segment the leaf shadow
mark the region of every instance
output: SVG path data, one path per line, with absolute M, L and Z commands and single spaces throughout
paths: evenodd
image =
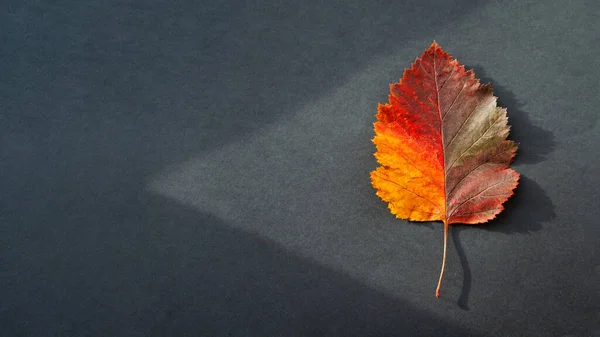
M 511 198 L 504 203 L 505 211 L 500 213 L 497 218 L 491 221 L 488 225 L 479 227 L 483 230 L 508 234 L 520 233 L 525 234 L 541 230 L 543 223 L 551 220 L 556 216 L 553 203 L 538 183 L 521 173 L 519 184 Z M 556 143 L 553 133 L 532 124 L 526 112 L 520 109 L 525 105 L 518 100 L 512 91 L 500 85 L 493 83 L 481 66 L 476 65 L 471 68 L 482 83 L 491 83 L 494 90 L 494 95 L 498 97 L 498 105 L 507 108 L 511 132 L 509 138 L 520 144 L 514 164 L 535 164 L 544 161 L 547 155 L 555 149 Z M 452 227 L 452 239 L 463 269 L 463 284 L 457 304 L 462 310 L 469 310 L 468 303 L 472 280 L 471 271 L 466 254 L 460 240 L 460 232 L 468 225 L 458 225 Z
M 498 215 L 498 217 L 490 222 L 489 226 L 482 227 L 484 230 L 508 234 L 517 233 L 528 233 L 538 231 L 542 229 L 542 224 L 551 220 L 556 216 L 554 209 L 554 205 L 543 189 L 533 180 L 521 174 L 518 187 L 515 190 L 514 194 L 504 205 L 506 210 Z
M 476 227 L 491 232 L 498 232 L 506 234 L 514 234 L 518 233 L 525 234 L 541 230 L 543 223 L 552 220 L 556 215 L 554 211 L 554 206 L 551 200 L 540 186 L 533 180 L 521 174 L 519 184 L 515 191 L 514 195 L 504 204 L 505 211 L 501 212 L 496 219 L 492 220 L 485 226 Z M 463 283 L 460 296 L 457 302 L 458 306 L 464 310 L 469 310 L 468 305 L 468 301 L 471 288 L 471 271 L 468 260 L 460 239 L 460 232 L 464 229 L 471 227 L 470 225 L 456 225 L 452 227 L 452 239 L 463 270 Z
M 547 196 L 542 188 L 533 180 L 521 174 L 519 184 L 515 191 L 515 193 L 504 205 L 506 211 L 501 212 L 498 217 L 485 226 L 476 227 L 491 232 L 498 232 L 506 234 L 514 234 L 518 233 L 525 234 L 541 230 L 543 223 L 552 220 L 556 215 L 554 211 L 554 206 L 551 199 Z M 457 302 L 458 306 L 464 310 L 469 310 L 468 305 L 468 301 L 471 288 L 471 271 L 468 260 L 460 239 L 460 232 L 464 229 L 471 227 L 470 225 L 457 225 L 452 227 L 452 239 L 463 270 L 463 283 L 460 296 Z
M 459 237 L 460 233 L 466 226 L 452 226 L 452 239 L 456 250 L 460 260 L 463 271 L 463 282 L 460 295 L 457 303 L 460 308 L 464 310 L 469 310 L 468 303 L 468 299 L 470 294 L 472 281 L 471 270 L 464 250 Z

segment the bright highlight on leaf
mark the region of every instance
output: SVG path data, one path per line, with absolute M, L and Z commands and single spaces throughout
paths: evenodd
M 455 223 L 472 224 L 482 223 L 494 218 L 503 210 L 502 204 L 511 196 L 518 183 L 519 174 L 508 167 L 518 147 L 514 142 L 506 139 L 509 133 L 505 108 L 498 107 L 490 85 L 481 85 L 471 70 L 467 70 L 434 42 L 405 72 L 399 83 L 390 85 L 389 103 L 378 106 L 377 121 L 374 125 L 375 135 L 373 140 L 377 149 L 375 156 L 381 166 L 371 173 L 372 184 L 382 200 L 389 203 L 389 209 L 398 218 L 416 221 L 442 221 L 444 225 L 444 248 L 442 266 L 436 294 L 439 298 L 446 258 L 448 226 Z

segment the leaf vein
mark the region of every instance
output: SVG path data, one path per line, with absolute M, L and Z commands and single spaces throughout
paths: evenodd
M 477 104 L 472 110 L 469 114 L 469 116 L 465 119 L 463 121 L 460 127 L 454 135 L 446 147 L 447 148 L 451 147 L 450 146 L 456 138 L 459 133 L 460 135 L 460 132 L 466 123 L 472 116 L 475 111 L 480 105 L 481 104 Z
M 437 130 L 431 122 L 425 118 L 424 114 L 420 112 L 411 105 L 406 98 L 402 97 L 401 98 L 405 101 L 405 105 L 397 99 L 395 100 L 399 103 L 398 104 L 410 107 L 410 108 L 414 114 L 412 115 L 416 115 L 420 117 L 433 131 L 439 135 L 440 134 L 439 130 Z
M 399 156 L 403 158 L 412 166 L 424 176 L 428 178 L 432 183 L 436 184 L 436 183 L 432 176 L 426 174 L 422 171 L 412 162 L 405 156 L 399 152 L 397 151 L 392 147 L 385 144 L 381 144 L 384 146 L 390 149 L 394 152 Z
M 501 154 L 502 154 L 511 150 L 511 148 L 508 148 L 508 150 L 500 152 L 496 152 L 493 156 L 486 161 L 481 163 L 476 167 L 471 170 L 460 179 L 458 183 L 456 183 L 452 189 L 448 194 L 449 195 L 461 184 L 464 179 L 470 175 L 475 171 L 482 166 L 486 164 L 494 164 L 490 161 Z
M 382 179 L 392 183 L 396 185 L 409 192 L 410 192 L 419 197 L 426 200 L 434 206 L 440 213 L 437 214 L 441 214 L 441 209 L 440 211 L 439 206 L 429 199 L 411 190 L 410 190 L 396 182 L 386 178 L 380 177 Z
M 501 114 L 498 114 L 497 118 L 495 119 L 493 123 L 492 122 L 485 131 L 476 141 L 472 143 L 470 147 L 463 151 L 458 158 L 456 158 L 447 170 L 449 171 L 453 168 L 457 161 L 461 159 L 464 155 L 466 153 L 476 144 L 489 132 L 496 123 L 502 116 Z
M 449 217 L 452 217 L 457 210 L 461 208 L 464 204 L 474 199 L 480 195 L 481 194 L 490 189 L 507 181 L 507 179 L 505 179 L 501 181 L 490 186 L 479 192 L 473 196 L 462 202 L 459 206 L 455 207 Z
M 441 91 L 447 82 L 451 79 L 453 74 L 454 74 L 454 72 L 457 67 L 453 65 L 452 70 L 445 82 L 439 87 L 439 91 Z
M 466 82 L 464 82 L 462 87 L 459 91 L 450 105 L 444 114 L 441 116 L 442 120 L 443 121 L 444 121 L 450 110 L 453 106 L 462 92 L 466 86 Z M 439 93 L 438 94 L 439 96 Z
M 489 209 L 478 211 L 463 213 L 456 214 L 461 216 L 466 215 L 478 214 L 493 211 L 500 211 L 503 209 L 501 208 L 489 208 Z

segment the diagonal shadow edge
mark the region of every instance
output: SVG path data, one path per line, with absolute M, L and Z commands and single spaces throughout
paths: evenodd
M 435 335 L 458 336 L 466 334 L 477 335 L 423 310 L 414 307 L 404 300 L 384 294 L 340 271 L 334 270 L 311 258 L 300 256 L 274 241 L 254 233 L 243 230 L 216 217 L 155 193 L 149 193 L 148 203 L 159 213 L 165 213 L 183 227 L 175 228 L 157 223 L 159 232 L 171 232 L 170 236 L 181 234 L 189 238 L 196 237 L 199 241 L 190 253 L 200 255 L 213 266 L 197 266 L 178 270 L 173 279 L 184 284 L 163 284 L 161 288 L 182 289 L 186 288 L 193 293 L 185 293 L 186 297 L 193 296 L 194 287 L 207 287 L 206 293 L 210 293 L 211 305 L 222 308 L 210 308 L 222 313 L 216 320 L 212 317 L 211 329 L 220 335 L 225 331 L 230 333 L 249 332 L 263 333 L 286 332 L 290 335 L 340 336 L 389 335 L 409 332 L 411 336 L 426 336 Z M 199 318 L 186 313 L 185 298 L 180 305 L 177 296 L 184 296 L 177 292 L 171 292 L 171 299 L 166 292 L 155 305 L 159 308 L 168 309 L 168 317 L 154 324 L 155 331 L 169 331 L 169 326 L 174 322 L 168 320 L 180 314 L 187 315 L 185 319 L 191 321 Z M 208 282 L 203 284 L 188 274 L 193 274 Z M 156 217 L 164 219 L 165 215 Z

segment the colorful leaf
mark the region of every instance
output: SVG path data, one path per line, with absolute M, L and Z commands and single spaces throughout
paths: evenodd
M 518 183 L 519 174 L 508 167 L 518 147 L 513 141 L 507 140 L 509 131 L 506 109 L 498 107 L 490 85 L 481 85 L 471 70 L 466 71 L 462 65 L 439 47 L 435 41 L 405 72 L 399 83 L 390 85 L 389 103 L 378 105 L 377 121 L 374 125 L 375 135 L 373 140 L 377 149 L 375 156 L 381 166 L 371 173 L 372 184 L 382 200 L 389 203 L 389 209 L 398 218 L 416 221 L 442 221 L 444 225 L 444 249 L 441 272 L 436 292 L 438 298 L 445 266 L 448 231 L 449 225 L 457 223 L 472 224 L 487 222 L 503 210 L 502 204 L 511 196 Z

